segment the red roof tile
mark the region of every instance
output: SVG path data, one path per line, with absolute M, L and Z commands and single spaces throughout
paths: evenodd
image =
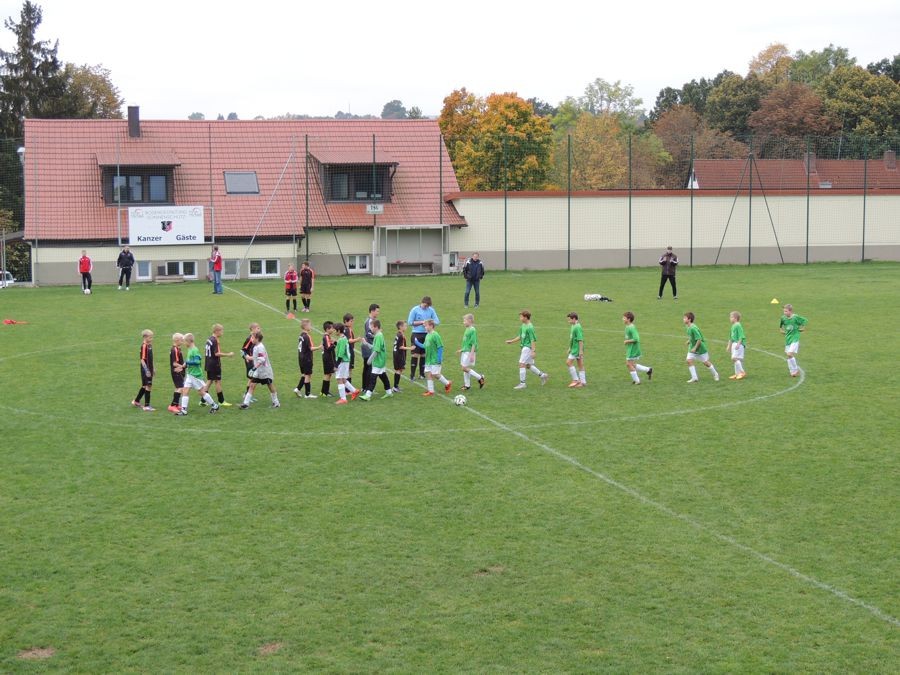
M 809 189 L 831 188 L 837 190 L 861 190 L 865 186 L 869 189 L 900 189 L 900 176 L 896 169 L 889 169 L 882 157 L 868 160 L 835 160 L 816 158 L 813 172 L 809 176 Z M 696 159 L 694 165 L 698 189 L 746 190 L 750 184 L 750 168 L 746 159 Z M 807 176 L 804 160 L 757 159 L 753 163 L 753 190 L 805 190 L 807 186 Z
M 181 163 L 177 156 L 172 153 L 156 152 L 131 152 L 127 154 L 103 152 L 97 154 L 97 166 L 179 166 Z
M 141 137 L 129 138 L 127 120 L 31 120 L 25 120 L 26 239 L 51 240 L 116 239 L 118 226 L 117 208 L 105 204 L 101 183 L 102 163 L 116 156 L 149 162 L 146 166 L 174 166 L 174 200 L 177 205 L 205 205 L 207 237 L 215 226 L 216 237 L 248 237 L 259 227 L 258 236 L 287 236 L 304 231 L 308 206 L 310 228 L 372 227 L 373 217 L 366 214 L 366 203 L 324 202 L 316 162 L 304 162 L 305 153 L 332 162 L 349 163 L 347 158 L 371 157 L 373 136 L 377 163 L 398 163 L 392 182 L 393 194 L 378 219 L 379 225 L 466 225 L 465 221 L 443 195 L 460 190 L 435 120 L 141 121 Z M 227 195 L 223 180 L 226 171 L 256 171 L 261 193 L 253 195 Z M 123 236 L 127 236 L 127 214 L 121 219 Z M 158 164 L 166 158 L 178 163 Z

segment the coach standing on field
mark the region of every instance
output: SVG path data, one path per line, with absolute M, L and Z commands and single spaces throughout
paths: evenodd
M 676 273 L 678 262 L 678 257 L 674 254 L 672 246 L 668 246 L 666 250 L 659 259 L 659 264 L 661 267 L 661 280 L 658 293 L 658 299 L 661 299 L 666 282 L 669 281 L 672 287 L 673 299 L 677 300 Z
M 128 246 L 124 246 L 117 259 L 116 266 L 120 270 L 118 282 L 118 290 L 121 290 L 124 282 L 125 290 L 130 290 L 130 279 L 135 260 L 133 255 L 130 251 Z
M 217 245 L 214 245 L 209 260 L 212 266 L 212 270 L 214 289 L 213 294 L 223 294 L 222 282 L 223 260 L 222 256 Z
M 480 299 L 480 282 L 484 275 L 484 267 L 478 252 L 474 252 L 471 257 L 467 260 L 463 268 L 463 275 L 466 281 L 466 288 L 464 298 L 464 304 L 467 309 L 469 305 L 470 292 L 474 286 L 475 292 L 475 308 L 479 307 Z
M 78 262 L 78 267 L 82 280 L 82 291 L 90 291 L 92 287 L 92 270 L 93 266 L 91 258 L 87 254 L 85 250 L 82 250 L 82 255 Z

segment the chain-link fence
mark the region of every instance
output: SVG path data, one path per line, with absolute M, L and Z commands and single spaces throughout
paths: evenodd
M 265 268 L 268 253 L 251 247 L 265 241 L 292 239 L 294 258 L 337 256 L 345 272 L 370 272 L 376 259 L 431 270 L 432 258 L 477 250 L 491 256 L 493 268 L 589 268 L 654 264 L 665 245 L 678 246 L 683 262 L 694 264 L 900 259 L 900 178 L 895 161 L 900 139 L 751 137 L 740 139 L 714 132 L 656 135 L 647 131 L 626 132 L 600 116 L 565 133 L 555 132 L 538 137 L 512 133 L 446 139 L 433 131 L 437 127 L 370 124 L 371 129 L 349 133 L 335 121 L 285 122 L 145 123 L 157 145 L 128 138 L 125 122 L 106 136 L 92 131 L 92 145 L 78 135 L 56 134 L 0 141 L 0 226 L 3 230 L 4 267 L 18 280 L 31 280 L 31 253 L 39 245 L 59 239 L 79 248 L 82 241 L 113 248 L 128 241 L 127 207 L 155 203 L 202 205 L 205 209 L 205 242 L 232 243 L 231 259 L 254 259 Z M 29 229 L 25 229 L 25 185 L 28 189 Z M 58 264 L 72 264 L 67 251 Z M 172 148 L 169 161 L 159 147 Z

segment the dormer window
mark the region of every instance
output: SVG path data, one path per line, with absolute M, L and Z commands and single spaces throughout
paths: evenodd
M 398 163 L 381 150 L 374 152 L 369 148 L 315 150 L 311 154 L 318 164 L 324 198 L 328 202 L 348 202 L 385 203 L 391 201 L 392 189 L 392 180 L 397 168 Z
M 98 153 L 97 162 L 101 170 L 103 195 L 104 201 L 108 206 L 145 204 L 150 205 L 174 204 L 174 168 L 180 165 L 180 161 L 173 154 L 148 152 L 138 154 Z

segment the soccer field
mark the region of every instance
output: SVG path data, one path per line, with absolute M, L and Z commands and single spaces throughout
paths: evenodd
M 679 271 L 679 300 L 657 300 L 658 270 L 488 273 L 475 317 L 480 342 L 477 365 L 488 383 L 467 392 L 468 406 L 456 407 L 451 396 L 422 397 L 422 385 L 405 379 L 397 396 L 335 407 L 333 399 L 296 399 L 298 319 L 310 317 L 316 328 L 351 311 L 359 335 L 369 302 L 378 302 L 389 345 L 394 327 L 425 294 L 432 296 L 446 347 L 444 371 L 458 394 L 463 282 L 459 277 L 319 278 L 311 313 L 285 319 L 281 282 L 236 282 L 217 297 L 206 283 L 96 288 L 89 298 L 74 287 L 0 290 L 1 316 L 29 323 L 0 326 L 0 670 L 222 672 L 306 670 L 432 672 L 896 672 L 900 661 L 900 480 L 897 364 L 900 359 L 900 264 L 693 268 Z M 215 321 L 224 324 L 223 350 L 238 351 L 252 320 L 262 325 L 283 407 L 271 410 L 264 390 L 249 411 L 231 407 L 210 416 L 193 395 L 188 417 L 165 412 L 173 392 L 167 361 L 171 333 L 192 331 L 202 345 Z M 538 366 L 552 375 L 545 387 L 531 374 L 526 390 L 514 391 L 518 376 L 517 313 L 526 307 L 534 314 Z M 722 381 L 700 368 L 700 382 L 689 386 L 682 313 L 694 311 Z M 775 297 L 809 320 L 798 359 L 803 375 L 789 378 Z M 633 387 L 624 364 L 622 312 L 634 311 L 652 381 Z M 156 367 L 151 414 L 129 405 L 139 386 L 138 352 L 143 328 L 153 329 Z M 578 311 L 585 332 L 587 388 L 567 389 L 568 313 Z M 730 310 L 741 310 L 748 340 L 747 379 L 735 382 L 726 348 Z M 244 386 L 242 362 L 224 358 L 225 397 L 237 405 Z M 322 363 L 316 354 L 312 391 L 319 391 Z M 584 293 L 603 293 L 615 302 L 584 302 Z

